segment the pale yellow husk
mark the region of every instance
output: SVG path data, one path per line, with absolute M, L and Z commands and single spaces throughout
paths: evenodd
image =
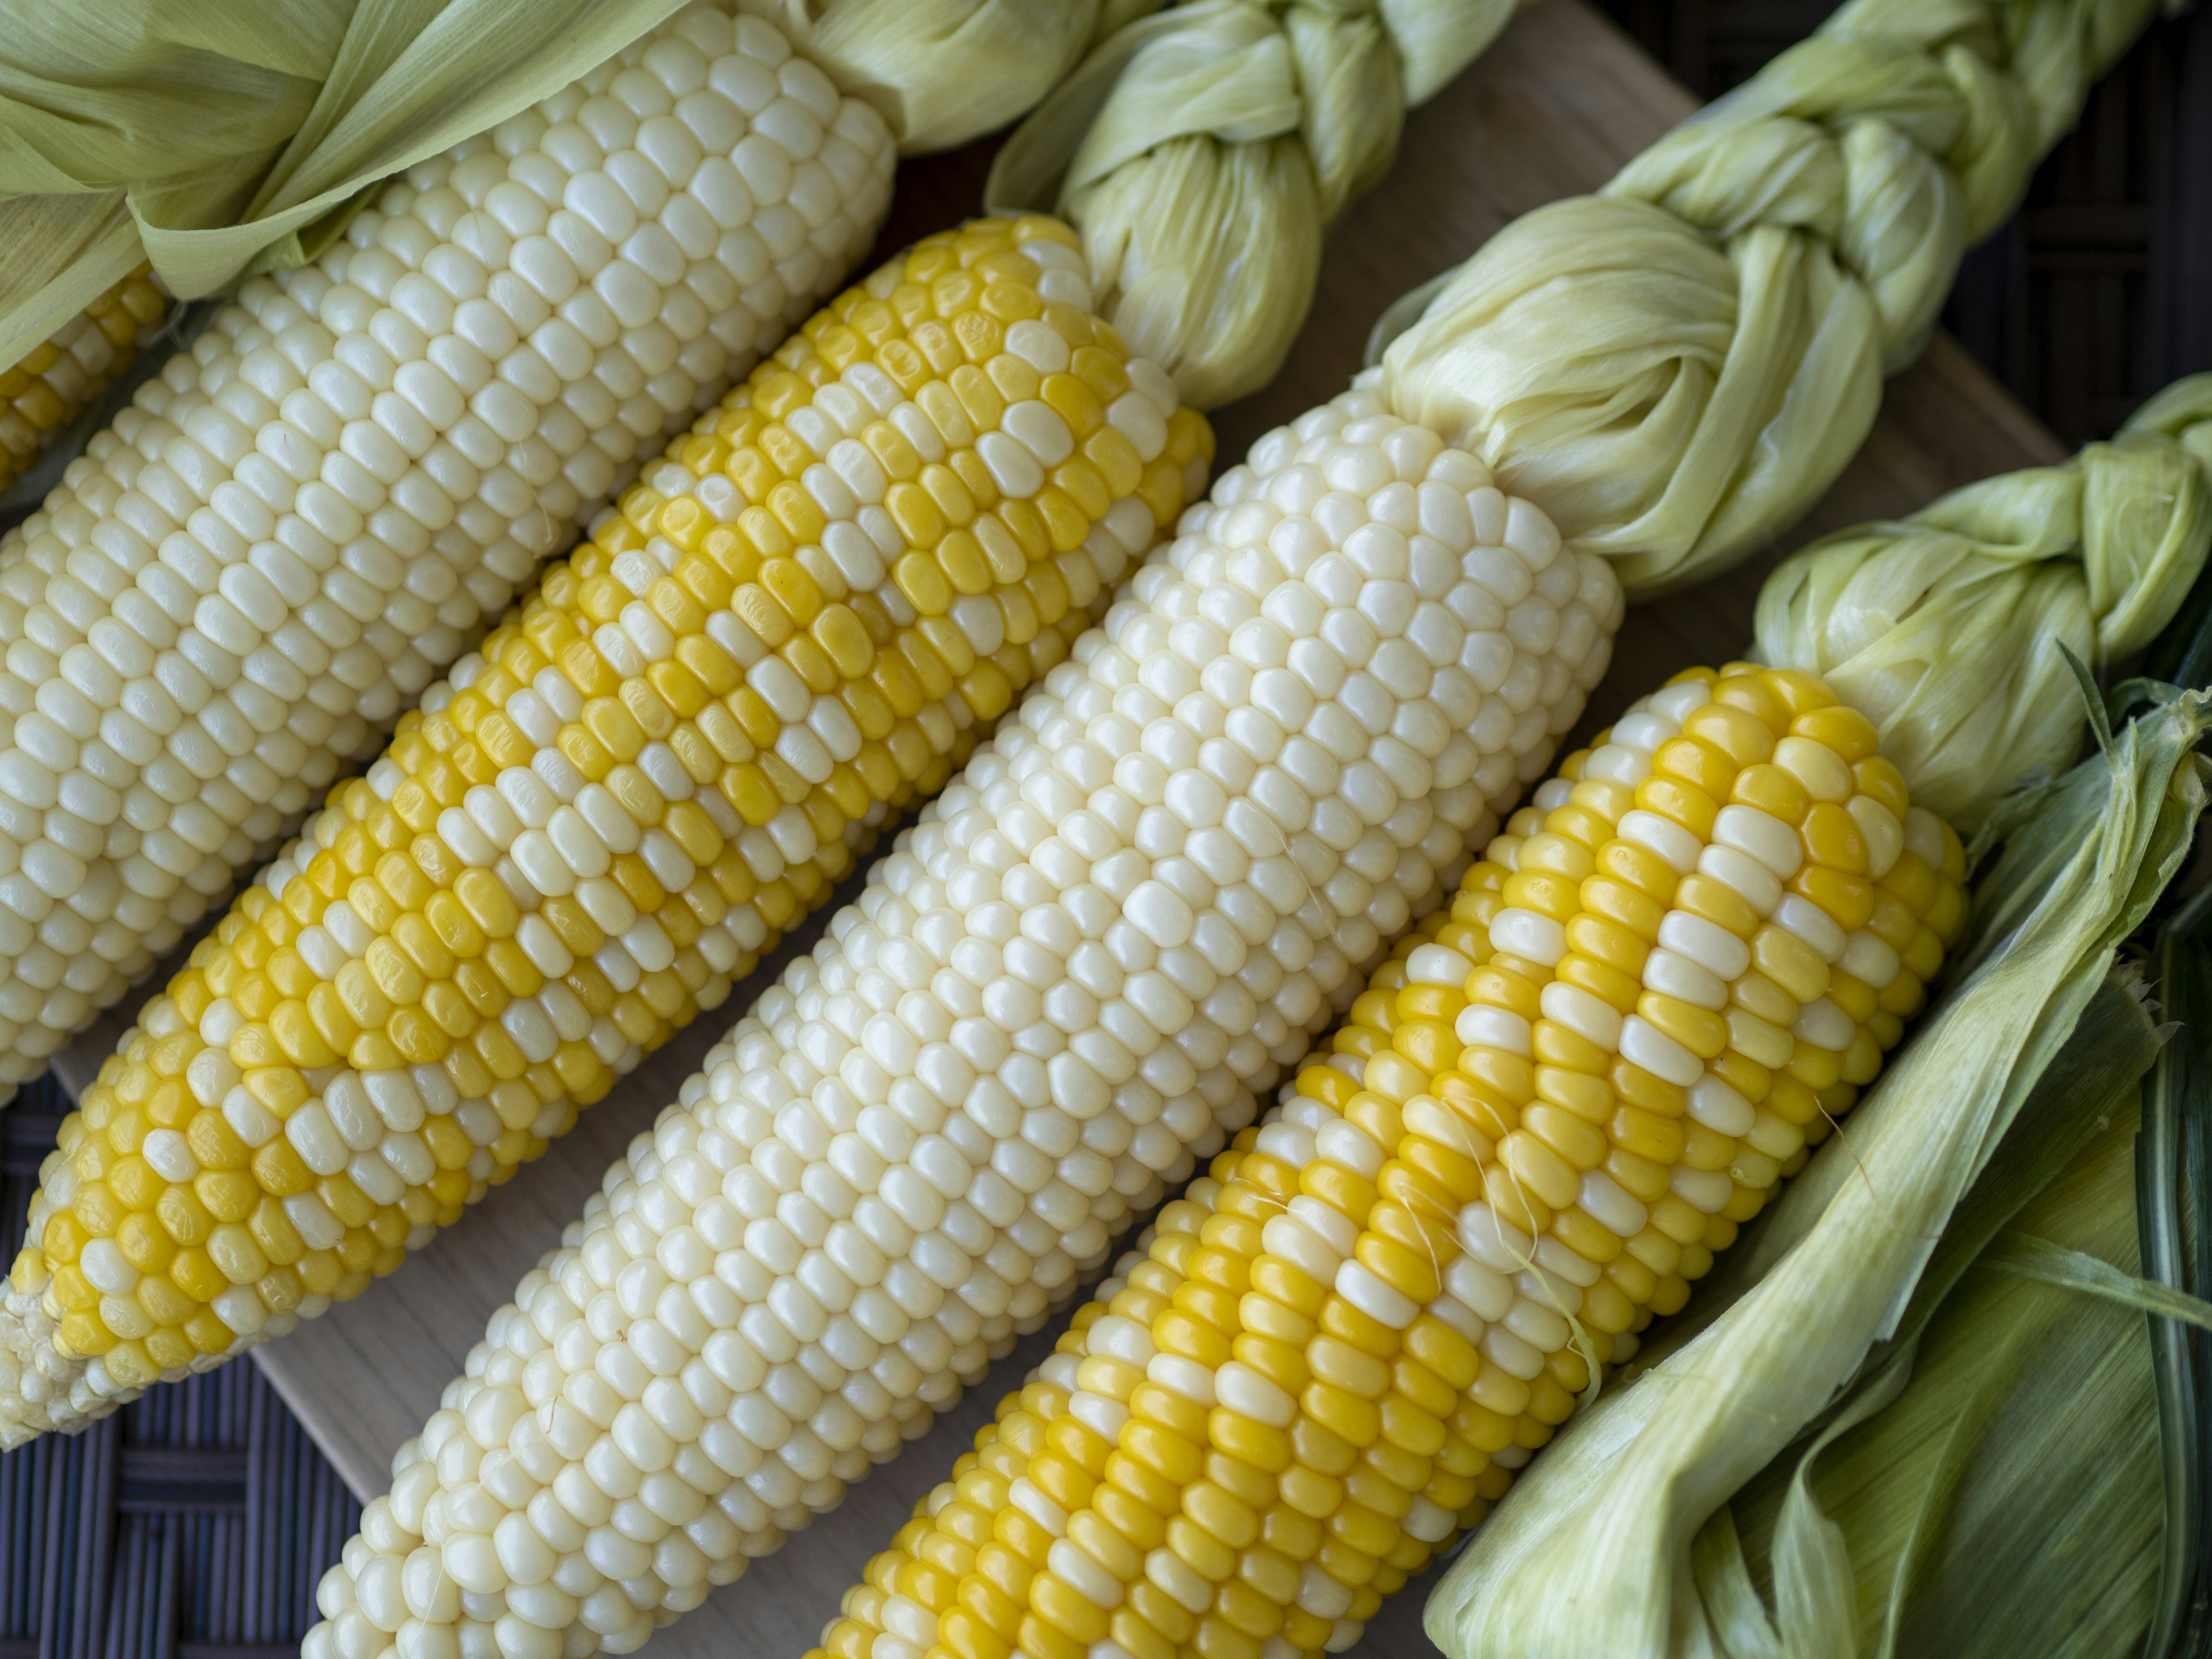
M 177 4 L 174 0 L 103 0 L 90 5 L 0 0 L 0 363 L 15 362 L 149 257 L 171 293 L 187 300 L 220 290 L 243 272 L 301 264 L 338 210 L 365 187 L 501 120 L 565 86 L 678 8 L 681 0 L 273 0 L 251 5 Z M 826 71 L 883 104 L 909 149 L 951 145 L 988 130 L 1040 96 L 1089 41 L 1102 16 L 1118 21 L 1129 8 L 1094 0 L 746 0 L 786 24 Z
M 1816 672 L 1879 727 L 1884 752 L 1906 773 L 1916 799 L 1966 830 L 1977 827 L 2004 791 L 2024 779 L 2061 770 L 2077 753 L 2084 726 L 2078 685 L 2063 652 L 2099 670 L 2141 651 L 2171 617 L 2205 564 L 2212 524 L 2212 374 L 2179 381 L 2142 408 L 2113 442 L 2091 445 L 2062 465 L 2014 472 L 1954 491 L 1906 520 L 1859 527 L 1816 542 L 1780 566 L 1763 587 L 1757 617 L 1757 657 Z
M 2088 82 L 2156 13 L 2156 0 L 1850 0 L 1817 33 L 1639 156 L 1599 195 L 1554 203 L 1510 224 L 1461 269 L 1383 358 L 1392 405 L 1483 456 L 1505 486 L 1541 502 L 1574 546 L 1609 557 L 1633 599 L 1705 578 L 1759 549 L 1818 498 L 1860 445 L 1877 410 L 1882 379 L 1918 353 L 1967 245 L 2011 211 L 2038 157 L 2074 119 Z
M 2191 692 L 2162 702 L 2003 826 L 2012 834 L 2004 855 L 1979 884 L 1975 918 L 1959 957 L 1964 978 L 1785 1198 L 1759 1241 L 1733 1267 L 1750 1286 L 1696 1336 L 1582 1415 L 1529 1468 L 1480 1530 L 1428 1605 L 1427 1631 L 1455 1659 L 1554 1659 L 1710 1655 L 1730 1651 L 1697 1582 L 1690 1542 L 1711 1516 L 1827 1407 L 1881 1341 L 1894 1333 L 1954 1211 L 2106 978 L 2114 952 L 2185 857 L 2205 793 L 2191 749 L 2205 724 L 2207 698 Z M 1850 1655 L 1850 1632 L 1784 1607 L 1795 1653 Z M 1843 1594 L 1829 1559 L 1827 1599 Z M 1742 1608 L 1721 1609 L 1739 1637 Z
M 995 161 L 986 195 L 994 210 L 1054 210 L 1078 224 L 1109 319 L 1138 350 L 1169 368 L 1187 403 L 1212 408 L 1257 388 L 1278 371 L 1312 303 L 1323 231 L 1352 198 L 1376 182 L 1392 161 L 1406 110 L 1433 94 L 1497 36 L 1518 0 L 1385 0 L 1364 4 L 1314 0 L 1197 0 L 1115 33 L 1018 130 Z

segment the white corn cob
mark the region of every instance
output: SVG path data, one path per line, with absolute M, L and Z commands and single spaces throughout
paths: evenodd
M 507 604 L 520 584 L 666 434 L 679 430 L 825 294 L 866 243 L 886 199 L 894 141 L 872 106 L 844 96 L 764 20 L 705 3 L 688 7 L 557 95 L 407 173 L 315 264 L 252 283 L 93 445 L 0 553 L 0 1085 L 19 1080 L 171 946 L 250 860 Z
M 867 891 L 714 1052 L 491 1328 L 322 1589 L 307 1659 L 500 1652 L 542 1659 L 624 1650 L 829 1506 L 1009 1346 L 1127 1223 L 1255 1114 L 1255 1098 L 1350 997 L 1360 963 L 1449 886 L 1516 788 L 1539 777 L 1607 660 L 1620 592 L 1601 561 L 1566 553 L 1542 514 L 1492 489 L 1485 467 L 1356 389 L 1262 441 L 1182 522 L 1182 533 L 872 874 Z

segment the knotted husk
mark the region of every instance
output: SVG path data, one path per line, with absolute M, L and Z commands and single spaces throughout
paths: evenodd
M 2074 120 L 2088 83 L 2153 16 L 2156 0 L 1850 0 L 1820 31 L 1634 160 L 1601 193 L 1538 208 L 1499 232 L 1451 278 L 1383 357 L 1392 406 L 1484 457 L 1506 487 L 1544 505 L 1572 545 L 1610 558 L 1632 598 L 1653 596 L 1714 574 L 1754 551 L 1808 507 L 1837 476 L 1872 425 L 1883 379 L 1917 355 L 1967 245 L 2010 213 L 2038 158 Z
M 219 291 L 243 273 L 298 264 L 318 252 L 366 187 L 502 120 L 566 86 L 679 8 L 682 0 L 270 0 L 270 3 L 179 7 L 171 0 L 102 0 L 92 5 L 0 0 L 0 365 L 15 362 L 149 257 L 172 294 L 188 299 Z M 1090 41 L 1102 15 L 1101 0 L 744 0 L 784 25 L 832 78 L 881 104 L 908 149 L 951 146 L 1006 121 L 1042 94 Z M 1121 21 L 1132 0 L 1109 0 L 1103 15 Z
M 1187 403 L 1212 408 L 1261 386 L 1278 371 L 1312 303 L 1323 231 L 1352 198 L 1375 183 L 1391 164 L 1406 111 L 1434 94 L 1497 36 L 1518 0 L 1198 0 L 1139 22 L 1109 37 L 1017 131 L 994 161 L 986 201 L 995 211 L 1054 210 L 1079 226 L 1107 317 L 1136 349 L 1169 368 Z
M 950 149 L 1015 119 L 1037 103 L 1096 39 L 1155 9 L 1162 0 L 775 0 L 769 13 L 845 91 L 878 105 L 899 136 L 901 154 L 919 155 Z
M 1757 615 L 1757 657 L 1818 674 L 1878 726 L 1884 753 L 1904 770 L 1916 800 L 1969 830 L 2021 780 L 2057 773 L 2074 759 L 2083 735 L 2082 702 L 2065 653 L 2099 670 L 2140 653 L 2178 609 L 2204 565 L 2212 529 L 2212 374 L 2179 381 L 2141 409 L 2112 442 L 2092 444 L 2063 465 L 2006 474 L 1954 492 L 1905 520 L 1855 528 L 1813 544 L 1778 567 L 1763 587 Z
M 2204 694 L 2160 690 L 2151 708 L 2060 781 L 2017 799 L 1991 825 L 2004 850 L 1977 882 L 1973 917 L 1957 951 L 1958 978 L 1937 1010 L 1781 1201 L 1759 1236 L 1725 1263 L 1707 1306 L 1723 1310 L 1631 1382 L 1606 1394 L 1531 1464 L 1429 1601 L 1426 1630 L 1453 1659 L 1568 1659 L 1568 1656 L 1853 1655 L 1853 1622 L 1834 1616 L 1853 1593 L 1832 1548 L 1799 1551 L 1765 1645 L 1742 1594 L 1705 1595 L 1692 1540 L 1731 1496 L 1832 1407 L 1847 1384 L 1874 1377 L 1923 1329 L 1927 1312 L 2034 1186 L 1976 1184 L 2002 1144 L 2027 1160 L 2072 1155 L 2057 1136 L 2033 1132 L 2091 1094 L 2131 1088 L 2155 1053 L 2155 1032 L 2135 1000 L 2110 988 L 2113 957 L 2187 856 L 2205 793 L 2193 748 L 2212 710 Z

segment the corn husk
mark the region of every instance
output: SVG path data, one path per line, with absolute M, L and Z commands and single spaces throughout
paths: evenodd
M 1068 71 L 1096 38 L 1160 4 L 1158 0 L 777 0 L 771 15 L 850 93 L 867 98 L 884 112 L 907 155 L 951 148 L 1012 121 L 1030 108 Z
M 1376 182 L 1391 162 L 1406 110 L 1435 93 L 1497 35 L 1518 0 L 1388 0 L 1369 8 L 1302 0 L 1196 0 L 1115 33 L 1020 127 L 995 160 L 986 195 L 994 210 L 1057 210 L 1079 226 L 1109 319 L 1140 351 L 1169 368 L 1187 403 L 1212 408 L 1259 387 L 1279 369 L 1312 303 L 1323 230 L 1352 198 Z
M 1760 592 L 1755 655 L 1817 673 L 1879 727 L 1884 753 L 1905 772 L 1916 800 L 1970 830 L 2019 780 L 2057 773 L 2075 758 L 2083 735 L 2082 707 L 2066 652 L 2100 669 L 2142 650 L 2183 603 L 2212 545 L 2212 374 L 2180 381 L 2143 406 L 2112 442 L 2090 445 L 2063 465 L 2017 471 L 1954 491 L 1906 520 L 1859 527 L 1816 542 L 1779 566 Z
M 2212 1297 L 2212 935 L 2207 935 L 2212 889 L 2202 888 L 2166 926 L 2151 962 L 2164 1010 L 2179 1026 L 2180 1036 L 2163 1051 L 2147 1091 L 2143 1131 L 2137 1149 L 2136 1211 L 2142 1271 L 2160 1285 Z M 2212 1436 L 2212 1336 L 2197 1320 L 2154 1316 L 2148 1323 L 2160 1440 L 2163 1508 L 2157 1601 L 2144 1651 L 2154 1659 L 2203 1659 L 2212 1653 L 2212 1563 L 2203 1553 L 2212 1526 L 2212 1473 L 2205 1466 L 2205 1449 Z
M 2148 1325 L 2136 1308 L 2051 1279 L 2091 1264 L 2127 1288 L 2137 1284 L 2133 1145 L 2141 1117 L 2132 1088 L 2078 1091 L 2075 1100 L 2101 1108 L 2106 1126 L 2057 1182 L 2031 1200 L 1943 1300 L 1915 1345 L 1856 1389 L 1832 1431 L 1768 1465 L 1701 1530 L 1692 1550 L 1698 1589 L 1729 1659 L 1779 1651 L 1780 1622 L 1856 1634 L 1837 1651 L 1980 1659 L 2021 1653 L 2097 1656 L 2140 1651 L 2155 1603 L 2162 1516 L 2158 1418 Z M 2063 1538 L 2081 1540 L 2063 1573 L 2034 1574 L 2033 1564 Z
M 1455 1659 L 1729 1653 L 1699 1586 L 1689 1542 L 1723 1503 L 1916 1333 L 1916 1291 L 1940 1293 L 1956 1275 L 1960 1218 L 1985 1227 L 1993 1206 L 1960 1206 L 2017 1120 L 2040 1121 L 2038 1088 L 2078 1030 L 2094 1038 L 2115 949 L 2140 922 L 2185 856 L 2205 795 L 2193 747 L 2212 714 L 2212 696 L 2163 690 L 2094 757 L 1999 814 L 1986 834 L 2004 849 L 1982 877 L 1953 989 L 1728 1271 L 1744 1289 L 1709 1323 L 1631 1382 L 1606 1395 L 1537 1459 L 1480 1530 L 1428 1605 L 1428 1632 Z M 1816 1620 L 1812 1610 L 1849 1604 L 1831 1552 L 1803 1560 L 1803 1587 L 1782 1597 L 1783 1652 L 1843 1656 L 1850 1626 Z M 2093 1087 L 2120 1069 L 2104 1064 L 2064 1088 Z
M 173 294 L 186 300 L 219 291 L 244 272 L 295 264 L 313 255 L 364 188 L 512 115 L 571 82 L 678 8 L 681 0 L 278 0 L 256 5 L 178 4 L 175 0 L 101 0 L 91 6 L 0 0 L 0 362 L 13 362 L 147 258 Z M 1040 96 L 1088 41 L 1101 14 L 1100 0 L 780 0 L 780 9 L 828 72 L 927 125 L 909 143 L 952 144 L 988 129 Z
M 1905 1332 L 1852 1387 L 1820 1434 L 1768 1464 L 1700 1530 L 1692 1549 L 1698 1588 L 1729 1659 L 1780 1653 L 1784 1625 L 1850 1632 L 1838 1651 L 1964 1659 L 2015 1655 L 2200 1654 L 2212 1629 L 2198 1581 L 2205 1480 L 2201 1454 L 2205 1403 L 2196 1354 L 2212 1324 L 2212 1306 L 2183 1288 L 2204 1289 L 2203 1235 L 2206 1015 L 2212 1012 L 2212 957 L 2183 928 L 2162 939 L 2150 967 L 2172 1037 L 2138 1103 L 2135 1081 L 2154 1036 L 2133 1001 L 2138 975 L 2118 975 L 2089 1013 L 1947 1231 L 1942 1252 L 1962 1270 L 1925 1275 Z M 2064 1571 L 2039 1570 L 2063 1547 Z
M 1967 245 L 2008 214 L 2043 149 L 2073 120 L 2087 83 L 2155 13 L 2154 0 L 1850 0 L 1820 31 L 1634 160 L 1601 194 L 1548 204 L 1510 224 L 1455 274 L 1382 356 L 1392 406 L 1484 457 L 1504 486 L 1541 503 L 1573 546 L 1611 559 L 1632 598 L 1657 594 L 1711 574 L 1754 552 L 1818 499 L 1863 439 L 1878 408 L 1881 380 L 1918 353 Z

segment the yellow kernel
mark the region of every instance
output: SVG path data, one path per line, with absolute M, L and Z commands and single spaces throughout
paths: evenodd
M 1766 812 L 1785 825 L 1800 823 L 1811 805 L 1811 799 L 1796 776 L 1770 763 L 1747 766 L 1735 779 L 1731 790 L 1731 801 Z
M 1875 728 L 1864 715 L 1845 705 L 1838 703 L 1799 714 L 1791 725 L 1791 734 L 1809 739 L 1832 751 L 1848 766 L 1875 754 L 1878 740 Z
M 923 553 L 911 552 L 901 557 L 892 569 L 893 579 L 917 611 L 926 617 L 941 616 L 950 609 L 953 592 L 939 562 Z
M 1742 768 L 1766 763 L 1773 752 L 1777 734 L 1755 715 L 1717 700 L 1692 712 L 1681 724 L 1685 736 L 1699 741 Z M 1710 793 L 1719 793 L 1711 785 L 1705 786 Z

